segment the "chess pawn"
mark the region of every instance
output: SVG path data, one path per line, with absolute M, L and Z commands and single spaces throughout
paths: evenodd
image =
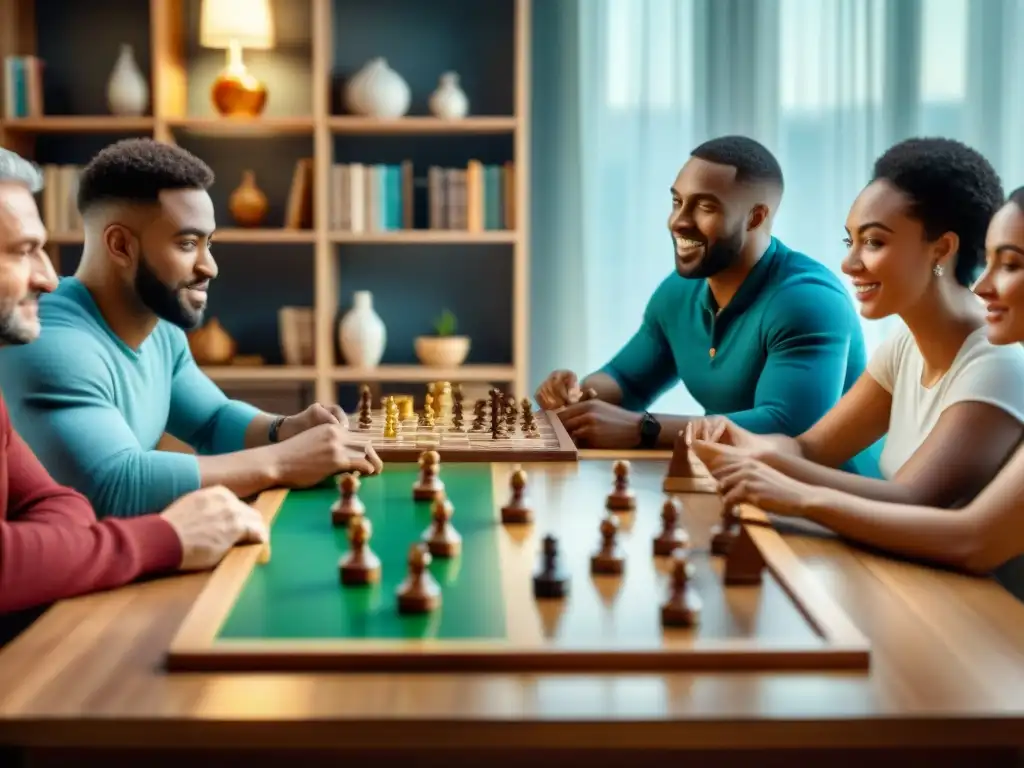
M 396 593 L 399 613 L 405 614 L 414 613 L 424 613 L 437 609 L 441 603 L 441 593 L 439 585 L 427 568 L 432 561 L 432 557 L 425 544 L 417 543 L 410 547 L 408 558 L 408 573 L 406 578 L 398 587 Z
M 621 574 L 624 570 L 624 556 L 616 541 L 619 525 L 618 518 L 608 515 L 603 518 L 600 525 L 600 530 L 602 541 L 600 548 L 591 558 L 591 571 L 595 574 Z
M 449 558 L 459 556 L 462 546 L 462 537 L 450 523 L 454 511 L 452 505 L 443 493 L 439 493 L 435 496 L 432 506 L 432 524 L 423 535 L 423 539 L 426 543 L 432 556 L 439 558 Z
M 379 583 L 381 574 L 381 562 L 378 556 L 369 549 L 369 541 L 372 536 L 372 526 L 369 520 L 364 517 L 359 517 L 352 521 L 348 529 L 350 547 L 350 551 L 343 556 L 339 564 L 340 581 L 346 585 L 362 585 Z
M 430 450 L 422 453 L 419 460 L 420 476 L 413 488 L 414 500 L 433 500 L 437 494 L 444 491 L 444 483 L 438 478 L 440 459 L 439 455 L 436 451 Z
M 636 506 L 635 494 L 629 486 L 629 479 L 631 467 L 630 462 L 625 460 L 619 460 L 613 465 L 614 481 L 614 488 L 607 498 L 606 503 L 606 508 L 613 511 L 633 511 Z
M 554 536 L 549 534 L 543 539 L 542 565 L 534 577 L 534 593 L 536 598 L 563 598 L 568 594 L 570 581 L 569 577 L 558 561 L 558 548 L 557 541 Z
M 731 549 L 737 533 L 737 519 L 733 508 L 729 506 L 723 508 L 721 522 L 711 528 L 710 550 L 713 555 L 728 555 Z
M 692 584 L 694 569 L 688 558 L 688 552 L 684 549 L 676 549 L 672 554 L 672 567 L 670 593 L 661 610 L 662 625 L 673 627 L 692 627 L 699 624 L 702 605 L 701 601 Z
M 659 535 L 653 539 L 653 552 L 655 556 L 670 556 L 676 548 L 689 546 L 689 538 L 686 532 L 680 525 L 681 510 L 677 499 L 669 496 L 664 503 L 661 515 L 662 529 Z
M 505 406 L 505 418 L 506 428 L 509 430 L 514 430 L 516 425 L 518 413 L 517 415 L 516 401 L 514 397 L 510 395 L 507 398 Z
M 510 478 L 511 497 L 508 503 L 500 509 L 503 524 L 522 524 L 532 522 L 533 512 L 525 500 L 525 490 L 527 482 L 527 475 L 525 471 L 517 467 L 513 472 Z
M 434 417 L 433 396 L 429 393 L 425 396 L 424 407 L 419 422 L 419 426 L 433 427 L 435 422 Z
M 359 478 L 353 473 L 345 473 L 338 479 L 338 486 L 340 498 L 334 502 L 331 509 L 333 526 L 342 527 L 349 525 L 355 517 L 362 517 L 365 513 L 365 507 L 361 500 L 356 496 L 361 484 Z

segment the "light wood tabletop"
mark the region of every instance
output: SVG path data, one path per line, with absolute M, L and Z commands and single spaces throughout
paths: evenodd
M 812 757 L 821 749 L 933 749 L 931 765 L 949 764 L 959 749 L 999 748 L 983 764 L 998 764 L 1024 741 L 1024 606 L 993 582 L 897 561 L 856 549 L 820 531 L 794 531 L 779 522 L 784 540 L 871 643 L 871 669 L 830 672 L 588 673 L 169 673 L 163 667 L 168 647 L 210 574 L 176 576 L 59 603 L 0 653 L 0 744 L 39 752 L 37 765 L 62 764 L 60 748 L 147 749 L 167 748 L 260 750 L 262 760 L 287 749 L 346 750 L 369 755 L 363 764 L 380 766 L 394 751 L 415 750 L 420 759 L 437 749 L 446 766 L 517 754 L 516 764 L 553 754 L 560 763 L 571 749 L 588 753 L 588 767 L 631 751 L 628 762 L 661 761 L 669 750 L 783 749 L 787 765 L 796 764 L 787 750 L 800 749 Z M 564 504 L 593 505 L 608 488 L 579 491 L 577 465 L 553 463 L 530 468 L 579 495 L 559 497 Z M 659 498 L 664 459 L 634 459 L 633 484 L 647 499 Z M 720 516 L 720 505 L 713 495 L 683 495 L 689 525 L 710 527 Z M 583 460 L 611 465 L 609 456 Z

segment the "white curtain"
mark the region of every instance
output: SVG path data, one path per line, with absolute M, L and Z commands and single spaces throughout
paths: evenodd
M 785 170 L 787 189 L 774 231 L 784 242 L 839 271 L 844 222 L 853 199 L 866 182 L 874 159 L 893 143 L 912 135 L 943 135 L 961 140 L 984 152 L 1000 173 L 1007 191 L 1024 183 L 1024 49 L 1019 40 L 1024 24 L 1024 0 L 535 0 L 533 139 L 534 144 L 531 378 L 536 385 L 553 368 L 571 368 L 583 375 L 604 363 L 634 332 L 651 291 L 674 267 L 666 224 L 670 205 L 669 188 L 692 147 L 717 134 L 740 133 L 756 138 L 775 152 Z M 659 410 L 695 413 L 697 406 L 679 386 L 658 403 Z M 871 349 L 893 328 L 892 323 L 863 323 Z

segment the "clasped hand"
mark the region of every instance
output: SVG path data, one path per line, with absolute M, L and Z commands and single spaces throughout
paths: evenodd
M 556 413 L 568 433 L 576 444 L 590 448 L 636 448 L 640 442 L 640 426 L 642 414 L 632 412 L 600 400 L 593 399 L 566 406 Z

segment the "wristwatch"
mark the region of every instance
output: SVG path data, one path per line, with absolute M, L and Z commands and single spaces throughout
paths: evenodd
M 651 448 L 655 447 L 662 428 L 662 426 L 658 420 L 648 412 L 644 412 L 643 416 L 640 423 L 640 447 L 645 448 Z
M 285 419 L 285 416 L 279 416 L 274 419 L 269 428 L 268 437 L 270 443 L 273 444 L 279 442 L 279 430 Z

